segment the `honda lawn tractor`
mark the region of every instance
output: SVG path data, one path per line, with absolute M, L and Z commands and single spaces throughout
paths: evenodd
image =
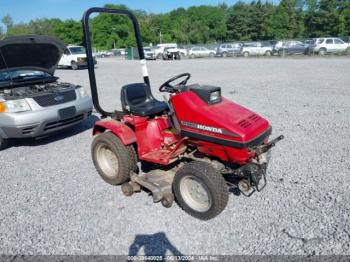
M 183 210 L 194 217 L 204 220 L 213 218 L 222 212 L 227 205 L 229 193 L 237 189 L 245 195 L 250 195 L 255 191 L 260 191 L 266 184 L 266 171 L 270 156 L 270 150 L 283 136 L 277 138 L 269 142 L 271 127 L 265 119 L 245 108 L 221 96 L 221 88 L 216 86 L 188 84 L 191 74 L 185 73 L 171 78 L 159 87 L 159 91 L 170 94 L 164 102 L 158 100 L 152 95 L 138 23 L 134 15 L 130 11 L 102 8 L 91 8 L 85 12 L 83 19 L 84 36 L 86 47 L 90 84 L 95 109 L 102 115 L 102 120 L 95 123 L 93 130 L 92 155 L 93 161 L 99 175 L 110 185 L 121 185 L 122 192 L 127 196 L 143 190 L 152 195 L 154 203 L 161 202 L 164 207 L 171 207 L 175 199 Z M 141 62 L 144 82 L 125 85 L 121 89 L 122 111 L 108 112 L 102 109 L 99 103 L 89 29 L 89 16 L 94 13 L 106 13 L 124 15 L 131 19 L 135 33 L 137 46 Z M 141 173 L 142 166 L 148 166 L 147 171 Z

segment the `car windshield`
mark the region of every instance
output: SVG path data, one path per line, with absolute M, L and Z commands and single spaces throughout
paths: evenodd
M 151 52 L 151 49 L 149 48 L 144 48 L 144 51 L 149 52 Z
M 84 47 L 69 47 L 70 52 L 73 54 L 85 54 L 86 52 Z
M 52 77 L 49 73 L 41 71 L 35 70 L 11 70 L 13 71 L 8 71 L 0 72 L 0 82 L 16 81 L 17 82 L 30 80 L 39 79 L 45 78 Z

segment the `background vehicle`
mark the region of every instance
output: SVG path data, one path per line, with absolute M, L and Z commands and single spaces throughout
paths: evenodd
M 243 57 L 254 56 L 261 56 L 265 55 L 266 56 L 270 56 L 273 54 L 273 50 L 271 45 L 266 45 L 260 42 L 247 42 L 249 43 L 244 43 L 242 48 L 241 49 L 241 55 L 245 56 Z
M 130 11 L 104 8 L 93 8 L 86 11 L 83 18 L 84 38 L 86 43 L 90 84 L 95 108 L 105 119 L 95 123 L 93 132 L 94 138 L 91 148 L 93 162 L 99 175 L 110 185 L 122 185 L 122 190 L 125 195 L 129 196 L 145 187 L 152 193 L 154 202 L 161 202 L 164 207 L 171 207 L 175 198 L 184 211 L 199 219 L 206 220 L 214 218 L 223 211 L 227 204 L 229 193 L 229 188 L 233 189 L 233 184 L 226 180 L 225 177 L 235 178 L 239 180 L 238 188 L 245 194 L 254 188 L 259 192 L 266 184 L 266 171 L 269 160 L 269 151 L 283 136 L 268 142 L 271 131 L 271 127 L 268 121 L 249 110 L 221 96 L 221 88 L 216 86 L 186 85 L 192 75 L 184 73 L 171 78 L 159 87 L 159 91 L 171 94 L 166 102 L 158 101 L 152 94 L 146 64 L 142 62 L 143 83 L 135 83 L 126 85 L 121 88 L 121 97 L 122 111 L 108 112 L 102 109 L 99 102 L 91 48 L 89 25 L 89 15 L 98 12 L 127 15 L 133 23 L 140 59 L 144 59 L 141 35 L 136 17 Z M 147 173 L 137 174 L 137 161 L 155 164 L 154 168 Z
M 179 46 L 177 47 L 180 54 L 181 58 L 183 58 L 187 56 L 188 56 L 188 49 L 186 47 L 182 46 Z
M 165 49 L 166 48 L 168 47 L 177 48 L 177 44 L 175 43 L 165 43 L 163 44 L 158 44 L 155 49 L 154 48 L 155 54 L 157 59 L 161 59 L 163 58 L 163 54 Z
M 0 41 L 0 149 L 4 147 L 9 138 L 40 137 L 61 130 L 81 122 L 91 114 L 92 110 L 92 103 L 91 98 L 87 96 L 83 88 L 79 86 L 68 83 L 64 83 L 58 82 L 58 78 L 54 76 L 54 71 L 65 47 L 63 43 L 54 38 L 42 36 L 20 36 L 16 37 L 10 37 Z
M 273 54 L 278 54 L 279 51 L 285 43 L 287 41 L 278 40 L 280 41 L 275 41 L 275 42 L 272 46 Z
M 282 56 L 298 54 L 308 54 L 309 52 L 309 46 L 299 41 L 285 41 L 279 49 L 278 52 L 279 55 Z
M 317 38 L 314 43 L 310 50 L 312 52 L 320 55 L 324 55 L 328 53 L 334 53 L 332 54 L 339 53 L 349 51 L 349 44 L 344 42 L 344 41 L 339 38 Z
M 177 47 L 166 47 L 164 50 L 162 58 L 164 59 L 162 60 L 180 60 L 181 58 L 180 52 Z
M 86 59 L 86 52 L 84 47 L 80 46 L 67 46 L 65 49 L 63 54 L 58 64 L 59 67 L 69 67 L 73 69 L 73 70 L 77 70 L 79 67 L 88 65 L 87 64 Z M 97 62 L 94 56 L 94 63 L 96 64 Z
M 98 58 L 102 58 L 109 57 L 115 55 L 111 52 L 107 51 L 99 51 L 95 53 L 94 52 L 94 56 Z
M 220 44 L 217 48 L 216 55 L 219 56 L 226 57 L 228 56 L 239 55 L 242 47 L 242 44 L 240 43 L 226 43 L 224 44 Z
M 195 46 L 197 47 L 193 47 L 190 49 L 189 50 L 188 54 L 190 58 L 201 57 L 214 57 L 215 55 L 215 51 L 213 50 L 211 50 L 205 47 Z
M 156 54 L 153 49 L 149 47 L 146 47 L 142 50 L 144 50 L 145 58 L 147 60 L 156 60 Z

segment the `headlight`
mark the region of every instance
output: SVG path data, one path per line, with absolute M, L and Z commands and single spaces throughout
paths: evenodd
M 210 102 L 212 103 L 220 100 L 221 98 L 221 96 L 220 91 L 215 91 L 211 93 L 210 96 Z
M 84 88 L 82 87 L 81 87 L 76 90 L 78 90 L 81 97 L 85 97 L 88 96 L 88 95 Z
M 31 109 L 28 103 L 23 99 L 20 99 L 16 100 L 12 100 L 4 102 L 0 102 L 0 113 L 5 113 L 3 112 L 10 113 L 14 113 L 21 112 L 30 111 Z

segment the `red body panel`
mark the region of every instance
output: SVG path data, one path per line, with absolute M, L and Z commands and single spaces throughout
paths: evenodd
M 171 118 L 167 115 L 153 117 L 145 117 L 128 115 L 124 116 L 121 122 L 114 120 L 103 120 L 96 123 L 94 129 L 94 134 L 109 130 L 121 139 L 125 146 L 137 142 L 137 152 L 140 160 L 166 165 L 177 158 L 178 156 L 186 151 L 187 145 L 193 145 L 201 152 L 206 155 L 215 157 L 227 162 L 231 162 L 244 165 L 256 154 L 248 148 L 247 143 L 261 137 L 258 143 L 267 142 L 268 136 L 269 124 L 266 120 L 247 109 L 224 98 L 218 104 L 208 105 L 192 91 L 185 92 L 171 96 L 171 101 L 178 121 L 181 127 L 181 135 L 174 130 Z
M 188 91 L 171 97 L 172 103 L 182 130 L 199 133 L 205 135 L 212 136 L 218 138 L 240 142 L 246 142 L 250 141 L 266 131 L 269 127 L 268 121 L 249 110 L 235 103 L 224 98 L 219 103 L 211 105 L 207 104 L 192 91 Z M 232 134 L 232 136 L 205 131 L 192 128 L 183 125 L 182 121 L 190 122 L 217 128 L 221 128 Z
M 111 119 L 105 119 L 107 120 L 103 120 L 96 122 L 93 131 L 93 135 L 104 132 L 107 130 L 109 130 L 113 133 L 118 137 L 119 137 L 122 142 L 124 145 L 128 145 L 136 142 L 136 137 L 134 132 L 131 128 L 124 124 L 118 121 Z
M 162 116 L 153 118 L 143 117 L 134 116 L 134 117 L 129 116 L 125 116 L 124 121 L 134 126 L 135 133 L 137 141 L 137 149 L 138 155 L 141 160 L 147 161 L 164 165 L 168 164 L 172 158 L 176 157 L 181 152 L 176 150 L 181 147 L 182 141 L 179 142 L 180 138 L 172 132 L 172 124 L 168 116 Z
M 233 142 L 243 144 L 252 141 L 269 130 L 270 128 L 268 121 L 249 110 L 235 103 L 224 98 L 218 104 L 208 105 L 192 91 L 187 91 L 180 94 L 175 95 L 171 97 L 172 104 L 182 131 L 189 132 L 196 135 L 202 135 L 208 138 L 219 139 L 228 143 Z M 190 137 L 189 143 L 195 144 L 199 151 L 207 155 L 214 156 L 224 161 L 240 164 L 244 164 L 248 162 L 250 158 L 254 156 L 256 152 L 250 152 L 248 148 L 244 146 L 241 148 L 224 145 L 209 141 L 203 141 L 199 138 Z M 203 126 L 219 129 L 221 132 L 214 132 L 211 130 L 200 130 L 196 124 Z

